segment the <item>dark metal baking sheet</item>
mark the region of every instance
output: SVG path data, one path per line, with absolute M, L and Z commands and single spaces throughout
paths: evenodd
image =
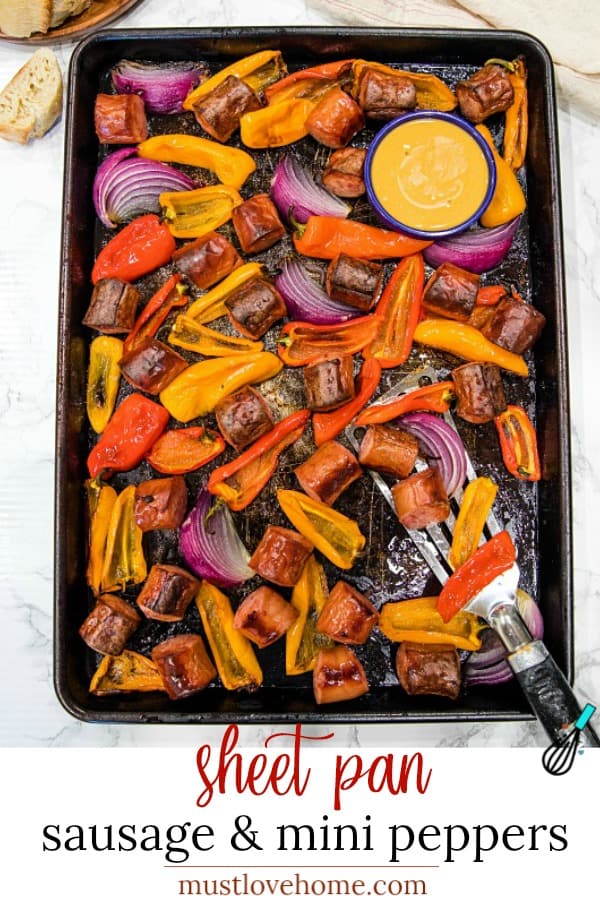
M 57 403 L 56 504 L 55 677 L 57 695 L 70 713 L 84 720 L 134 722 L 339 722 L 462 721 L 529 718 L 526 702 L 515 684 L 465 690 L 456 704 L 436 697 L 407 697 L 393 675 L 393 646 L 382 636 L 357 649 L 372 684 L 369 694 L 351 703 L 318 708 L 313 701 L 310 676 L 284 677 L 284 641 L 258 654 L 266 676 L 264 686 L 254 694 L 230 693 L 217 685 L 176 704 L 157 694 L 93 697 L 87 689 L 98 659 L 76 633 L 91 604 L 85 580 L 86 537 L 84 489 L 85 462 L 92 438 L 85 417 L 85 386 L 90 333 L 80 324 L 89 301 L 91 271 L 95 252 L 108 236 L 95 219 L 91 185 L 100 157 L 93 122 L 94 101 L 113 64 L 123 57 L 145 60 L 205 59 L 216 69 L 246 54 L 273 47 L 281 48 L 290 70 L 335 58 L 360 57 L 431 71 L 453 84 L 492 56 L 510 58 L 524 53 L 529 73 L 530 137 L 524 180 L 529 208 L 513 249 L 491 279 L 514 284 L 548 317 L 545 332 L 529 361 L 533 377 L 525 381 L 506 374 L 504 379 L 510 401 L 525 404 L 537 421 L 545 480 L 534 486 L 509 478 L 501 466 L 493 426 L 458 426 L 480 474 L 490 474 L 500 485 L 496 509 L 499 519 L 513 530 L 518 542 L 524 586 L 539 600 L 546 622 L 546 642 L 569 678 L 573 674 L 568 392 L 559 179 L 552 65 L 546 49 L 533 38 L 519 32 L 349 29 L 342 34 L 330 28 L 234 28 L 194 30 L 136 30 L 99 33 L 78 46 L 71 62 L 66 142 Z M 367 552 L 346 578 L 378 602 L 436 591 L 436 582 L 368 479 L 353 484 L 337 506 L 351 516 L 368 508 L 368 519 L 360 517 L 368 538 Z M 308 437 L 289 450 L 275 480 L 237 522 L 248 548 L 255 547 L 267 523 L 288 524 L 274 500 L 277 486 L 295 487 L 292 468 L 311 451 Z M 261 389 L 280 414 L 302 405 L 299 372 L 287 370 Z M 144 653 L 171 633 L 200 628 L 195 607 L 175 626 L 145 620 L 129 646 Z M 178 562 L 176 536 L 167 532 L 145 535 L 150 562 Z M 267 189 L 279 151 L 263 152 L 257 172 L 244 188 L 244 195 Z M 444 376 L 456 360 L 423 348 L 412 353 L 409 368 L 426 359 Z M 309 138 L 295 147 L 306 163 L 320 171 L 327 153 Z M 151 131 L 195 130 L 188 117 L 153 117 Z M 273 272 L 291 245 L 285 240 L 258 258 Z M 116 488 L 153 475 L 144 463 L 133 472 L 114 476 Z M 204 475 L 187 476 L 191 502 Z M 368 207 L 361 200 L 353 215 L 368 217 Z M 328 565 L 329 585 L 341 574 Z M 397 376 L 387 372 L 382 390 Z M 154 275 L 143 284 L 148 297 Z M 366 131 L 357 143 L 369 142 Z

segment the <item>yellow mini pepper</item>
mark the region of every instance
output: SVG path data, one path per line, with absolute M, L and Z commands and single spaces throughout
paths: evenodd
M 90 358 L 88 372 L 86 403 L 88 417 L 93 429 L 97 433 L 102 433 L 114 410 L 121 374 L 119 362 L 123 354 L 123 343 L 120 339 L 104 335 L 100 335 L 93 340 L 90 347 Z
M 88 515 L 89 521 L 88 562 L 87 560 L 86 579 L 88 584 L 95 594 L 100 593 L 102 572 L 106 551 L 107 539 L 113 508 L 117 499 L 117 493 L 112 487 L 104 483 L 99 479 L 86 481 Z
M 492 151 L 496 168 L 496 186 L 490 203 L 480 218 L 480 224 L 485 227 L 495 227 L 511 221 L 524 211 L 526 204 L 524 193 L 514 172 L 507 162 L 502 158 L 496 149 L 492 136 L 485 125 L 475 126 Z
M 150 659 L 134 651 L 126 649 L 118 656 L 104 656 L 101 661 L 90 682 L 90 692 L 97 696 L 123 692 L 132 692 L 165 691 L 164 685 L 155 663 Z
M 222 184 L 230 186 L 239 190 L 257 167 L 251 155 L 240 149 L 222 145 L 214 141 L 192 135 L 174 133 L 154 136 L 138 144 L 138 154 L 142 157 L 158 161 L 179 163 L 212 171 Z
M 321 502 L 313 499 L 302 493 L 291 490 L 277 490 L 277 499 L 284 513 L 298 531 L 335 565 L 346 570 L 352 567 L 358 555 L 364 548 L 366 541 L 356 522 Z
M 328 598 L 328 588 L 324 569 L 311 554 L 305 565 L 300 579 L 294 587 L 291 598 L 291 604 L 298 612 L 298 617 L 286 633 L 286 675 L 299 675 L 314 669 L 317 656 L 320 650 L 333 646 L 333 641 L 316 630 L 316 622 Z
M 147 568 L 142 545 L 142 532 L 136 522 L 134 514 L 135 496 L 135 485 L 129 485 L 118 496 L 112 509 L 106 543 L 106 549 L 102 568 L 100 588 L 104 592 L 123 590 L 129 584 L 138 584 L 144 581 L 147 575 Z
M 353 64 L 353 93 L 356 97 L 361 73 L 366 67 L 397 76 L 401 75 L 412 82 L 416 90 L 417 106 L 420 109 L 444 111 L 451 111 L 457 106 L 457 99 L 452 90 L 437 76 L 427 73 L 418 73 L 390 67 L 381 63 L 362 60 L 355 60 Z
M 186 311 L 186 317 L 190 317 L 202 324 L 212 321 L 226 314 L 227 310 L 224 302 L 228 296 L 248 281 L 256 277 L 262 273 L 263 269 L 262 265 L 258 263 L 248 263 L 236 269 L 222 281 L 194 302 Z
M 229 599 L 218 588 L 206 581 L 202 581 L 196 597 L 196 603 L 219 676 L 225 688 L 229 690 L 247 689 L 254 690 L 262 684 L 263 674 L 250 642 L 241 632 L 233 627 L 234 616 Z
M 173 325 L 168 340 L 173 345 L 210 357 L 220 357 L 237 356 L 241 353 L 254 353 L 262 351 L 264 346 L 262 342 L 226 335 L 205 326 L 187 315 L 179 315 Z
M 226 223 L 231 217 L 234 208 L 240 205 L 243 201 L 237 190 L 225 185 L 212 185 L 190 191 L 169 192 L 160 194 L 159 201 L 163 215 L 174 238 L 198 238 Z
M 278 373 L 283 365 L 277 356 L 268 352 L 240 354 L 228 357 L 205 360 L 190 366 L 170 383 L 160 394 L 160 401 L 170 414 L 179 421 L 184 423 L 211 412 L 219 401 L 246 385 L 265 381 Z
M 465 489 L 461 502 L 459 512 L 453 534 L 452 544 L 447 559 L 454 570 L 468 560 L 476 550 L 480 540 L 486 520 L 492 507 L 498 490 L 497 485 L 488 477 L 478 477 L 469 483 Z
M 247 113 L 240 119 L 240 134 L 242 143 L 251 148 L 258 149 L 286 146 L 305 137 L 308 133 L 306 122 L 314 106 L 318 103 L 318 99 L 302 99 L 294 98 Z
M 475 651 L 481 648 L 480 632 L 486 627 L 484 622 L 471 613 L 460 611 L 446 624 L 436 609 L 437 597 L 420 597 L 422 598 L 386 603 L 381 609 L 378 627 L 389 639 L 395 642 L 409 641 L 430 644 L 450 644 L 459 649 Z
M 281 52 L 277 50 L 266 50 L 244 57 L 227 66 L 195 88 L 185 99 L 183 104 L 184 110 L 193 110 L 196 103 L 209 94 L 229 77 L 233 76 L 242 79 L 254 92 L 259 92 L 286 74 L 287 70 Z
M 448 319 L 436 319 L 432 318 L 421 321 L 417 326 L 414 332 L 414 341 L 448 352 L 472 362 L 489 362 L 523 377 L 528 376 L 528 369 L 523 357 L 506 350 L 486 339 L 481 332 L 472 326 Z

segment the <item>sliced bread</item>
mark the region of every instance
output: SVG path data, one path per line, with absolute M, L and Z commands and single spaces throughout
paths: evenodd
M 36 32 L 47 32 L 50 25 L 52 14 L 52 0 L 0 0 L 0 30 L 7 35 L 17 37 L 27 37 Z
M 53 28 L 62 24 L 67 18 L 79 15 L 91 5 L 92 0 L 54 0 L 51 4 L 52 8 L 50 27 Z
M 62 110 L 62 75 L 56 56 L 50 49 L 42 48 L 37 50 L 0 93 L 0 137 L 21 143 L 25 143 L 32 138 L 40 137 L 45 134 L 58 118 Z

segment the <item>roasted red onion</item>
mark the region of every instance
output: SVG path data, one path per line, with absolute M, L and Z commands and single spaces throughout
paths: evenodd
M 135 147 L 127 147 L 112 153 L 102 162 L 97 171 L 93 188 L 93 200 L 97 215 L 106 227 L 113 228 L 118 224 L 129 221 L 139 215 L 150 213 L 160 213 L 159 196 L 162 192 L 172 191 L 189 190 L 199 186 L 186 175 L 166 164 L 139 157 Z
M 188 567 L 197 575 L 216 585 L 226 588 L 236 586 L 255 576 L 255 572 L 247 566 L 250 555 L 239 537 L 231 514 L 227 506 L 214 499 L 205 488 L 201 488 L 196 505 L 181 526 L 179 540 L 179 549 Z
M 345 218 L 350 214 L 351 207 L 315 181 L 294 155 L 288 154 L 277 163 L 271 184 L 271 196 L 282 217 L 289 221 L 291 216 L 296 222 L 306 223 L 311 215 L 318 215 Z
M 505 224 L 494 228 L 481 228 L 464 232 L 452 237 L 437 241 L 423 251 L 424 258 L 429 265 L 435 268 L 445 262 L 449 262 L 469 271 L 479 274 L 495 267 L 503 260 L 510 248 L 520 223 L 521 215 Z
M 332 299 L 313 281 L 300 261 L 296 259 L 289 259 L 284 261 L 281 272 L 275 279 L 275 285 L 285 302 L 289 317 L 293 320 L 325 325 L 340 323 L 360 315 L 360 311 Z
M 453 496 L 462 486 L 466 478 L 467 466 L 467 454 L 461 438 L 456 431 L 441 418 L 429 413 L 411 413 L 400 417 L 396 421 L 401 428 L 414 435 L 418 440 L 422 451 L 432 465 L 438 467 L 449 497 Z
M 124 60 L 116 65 L 112 72 L 113 85 L 119 93 L 137 93 L 144 101 L 146 111 L 161 114 L 175 114 L 183 111 L 183 102 L 189 93 L 209 76 L 209 69 L 205 63 L 187 62 L 172 62 L 164 64 L 146 63 Z

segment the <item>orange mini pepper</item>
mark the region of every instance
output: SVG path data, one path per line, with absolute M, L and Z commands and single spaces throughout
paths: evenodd
M 362 412 L 356 419 L 356 425 L 361 426 L 386 423 L 406 413 L 418 411 L 426 411 L 438 413 L 444 413 L 448 411 L 451 403 L 455 397 L 453 381 L 445 381 L 431 384 L 406 393 L 386 403 L 375 404 Z
M 503 286 L 499 285 L 489 285 L 478 289 L 475 303 L 479 306 L 489 307 L 497 305 L 502 297 L 506 296 L 507 292 Z
M 376 310 L 378 328 L 373 341 L 362 351 L 365 358 L 376 357 L 384 369 L 397 367 L 406 361 L 411 350 L 414 332 L 419 320 L 425 279 L 423 257 L 419 253 L 404 259 L 395 269 L 385 288 Z
M 331 62 L 300 70 L 290 74 L 267 87 L 264 94 L 269 105 L 296 97 L 316 98 L 329 88 L 330 84 L 336 82 L 350 71 L 353 63 L 351 59 Z
M 293 239 L 296 251 L 305 256 L 322 259 L 332 259 L 343 253 L 350 256 L 371 260 L 400 258 L 417 252 L 429 246 L 433 242 L 414 239 L 405 235 L 352 220 L 325 216 L 310 216 L 305 225 L 297 224 Z
M 142 344 L 146 339 L 153 337 L 164 322 L 172 309 L 185 306 L 189 300 L 186 286 L 181 283 L 181 277 L 178 273 L 170 276 L 167 280 L 149 300 L 135 323 L 133 328 L 124 341 L 124 352 L 128 352 Z
M 494 421 L 497 429 L 504 464 L 510 473 L 521 480 L 532 481 L 540 480 L 541 474 L 536 431 L 526 411 L 520 406 L 509 405 L 503 413 L 496 417 Z
M 353 354 L 363 349 L 374 337 L 378 324 L 376 317 L 371 315 L 358 318 L 335 325 L 317 325 L 299 322 L 290 322 L 285 325 L 278 340 L 278 353 L 285 364 L 293 367 L 307 365 L 344 355 Z
M 160 473 L 171 475 L 185 474 L 200 468 L 222 453 L 225 448 L 225 441 L 219 433 L 200 426 L 181 429 L 173 429 L 165 432 L 152 447 L 147 456 L 148 462 Z

